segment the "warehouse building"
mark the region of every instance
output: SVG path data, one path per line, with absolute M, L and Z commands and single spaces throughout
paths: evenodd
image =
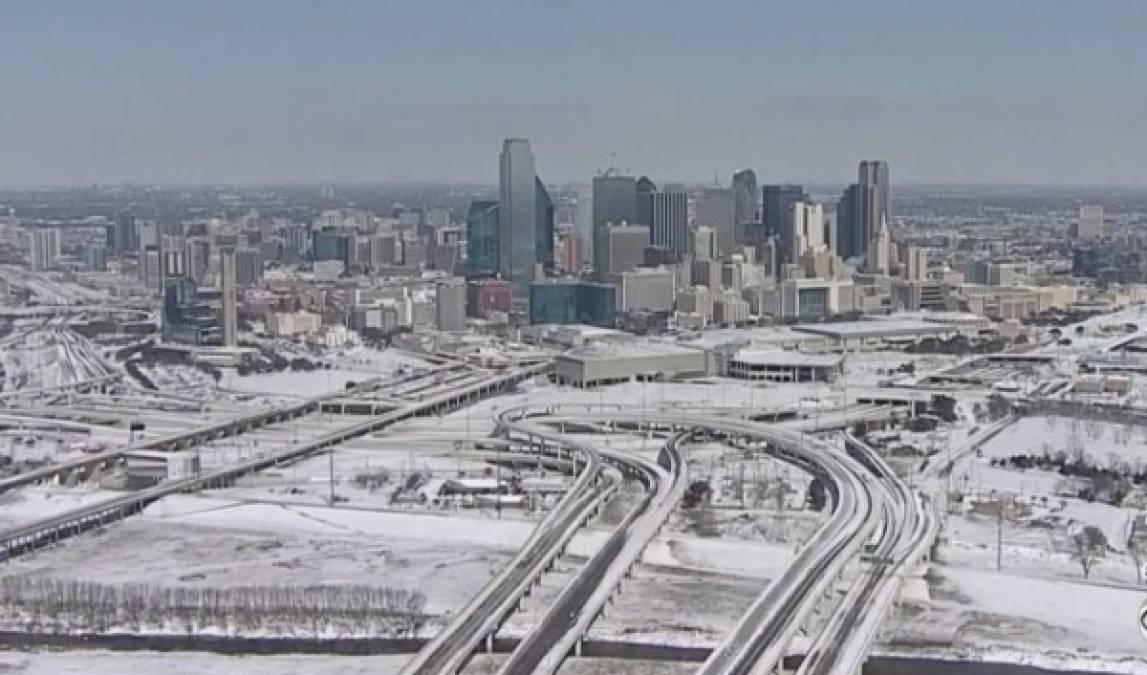
M 706 371 L 706 356 L 704 350 L 665 342 L 628 340 L 603 342 L 571 350 L 555 357 L 554 370 L 557 380 L 561 383 L 579 387 L 589 387 L 625 381 L 638 377 L 659 380 L 670 379 L 678 377 L 704 375 Z

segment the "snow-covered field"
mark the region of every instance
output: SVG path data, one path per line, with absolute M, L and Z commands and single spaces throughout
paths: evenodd
M 1139 464 L 1147 465 L 1147 428 L 1089 419 L 1074 420 L 1066 417 L 1024 417 L 982 446 L 982 454 L 986 457 L 1007 457 L 1018 454 L 1045 455 L 1054 456 L 1061 452 L 1071 457 L 1077 451 L 1091 465 L 1107 468 L 1125 462 L 1133 467 Z
M 926 606 L 911 604 L 903 606 L 886 625 L 881 637 L 885 647 L 896 651 L 913 649 L 913 645 L 924 645 L 924 649 L 950 648 L 956 654 L 974 654 L 977 658 L 1061 665 L 1065 667 L 1100 667 L 1106 672 L 1147 673 L 1147 645 L 1137 627 L 1137 611 L 1145 595 L 1139 590 L 1112 588 L 1094 584 L 1033 578 L 1026 575 L 941 567 L 930 580 L 933 601 Z
M 92 650 L 66 651 L 0 652 L 0 672 L 13 675 L 123 675 L 127 673 L 169 673 L 173 675 L 346 675 L 391 675 L 399 672 L 404 664 L 410 659 L 409 655 L 343 656 L 291 654 L 234 656 L 201 652 L 119 652 Z

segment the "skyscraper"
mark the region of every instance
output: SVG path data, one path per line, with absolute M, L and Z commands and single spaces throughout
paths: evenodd
M 824 223 L 822 205 L 804 201 L 795 202 L 790 206 L 789 219 L 790 224 L 792 249 L 789 253 L 789 259 L 794 262 L 798 260 L 807 252 L 820 250 L 824 245 Z
M 590 254 L 594 263 L 595 272 L 599 275 L 608 274 L 604 269 L 609 266 L 603 262 L 610 224 L 619 225 L 623 223 L 637 224 L 636 213 L 637 204 L 636 191 L 636 181 L 632 176 L 620 175 L 611 169 L 599 176 L 594 176 L 592 184 L 592 242 Z
M 723 256 L 732 252 L 735 245 L 736 197 L 736 189 L 712 188 L 706 188 L 696 206 L 694 224 L 712 227 L 715 233 L 718 250 Z
M 498 252 L 499 204 L 495 201 L 478 200 L 471 203 L 467 215 L 467 239 L 468 273 L 469 278 L 492 277 L 498 273 Z
M 858 171 L 859 199 L 860 206 L 858 215 L 861 220 L 856 229 L 861 238 L 860 243 L 863 249 L 857 253 L 864 253 L 870 244 L 878 235 L 883 224 L 890 223 L 891 217 L 889 187 L 889 170 L 886 162 L 877 160 L 865 160 L 860 162 Z
M 60 246 L 59 233 L 56 229 L 48 228 L 39 228 L 32 231 L 30 251 L 30 265 L 32 270 L 47 270 L 53 267 L 60 254 Z
M 436 285 L 435 309 L 437 329 L 443 331 L 460 331 L 465 329 L 467 289 L 465 281 L 459 278 L 453 277 L 439 280 Z
M 732 186 L 734 201 L 734 224 L 739 225 L 758 222 L 757 213 L 758 202 L 757 181 L 754 171 L 750 169 L 745 169 L 735 173 L 733 177 Z
M 686 253 L 687 239 L 688 199 L 685 191 L 653 191 L 639 194 L 641 201 L 637 210 L 649 213 L 651 237 L 651 243 L 656 247 L 663 249 L 679 259 Z
M 652 214 L 650 210 L 651 203 L 647 196 L 654 192 L 658 189 L 653 181 L 646 176 L 641 176 L 636 183 L 636 210 L 635 219 L 637 224 L 641 225 L 652 226 Z
M 636 223 L 636 179 L 631 176 L 622 175 L 610 170 L 593 178 L 592 189 L 592 224 L 595 231 L 609 223 Z
M 498 268 L 503 278 L 512 282 L 524 294 L 531 279 L 537 258 L 537 197 L 535 163 L 529 141 L 525 139 L 511 138 L 505 140 L 500 157 L 499 192 Z
M 843 193 L 837 204 L 835 218 L 835 225 L 837 229 L 836 240 L 836 253 L 843 259 L 851 258 L 861 253 L 863 249 L 858 242 L 857 229 L 860 187 L 856 184 L 851 184 Z
M 1104 206 L 1095 204 L 1085 204 L 1080 207 L 1079 212 L 1079 222 L 1077 230 L 1078 237 L 1082 239 L 1092 239 L 1101 238 L 1106 235 L 1104 220 Z
M 792 262 L 790 256 L 793 249 L 793 233 L 789 216 L 792 204 L 809 199 L 802 186 L 796 185 L 765 185 L 762 189 L 762 216 L 768 234 L 772 236 L 778 236 L 780 243 L 781 262 Z
M 554 205 L 549 193 L 541 179 L 535 175 L 535 243 L 534 262 L 545 270 L 552 273 L 554 262 L 555 213 Z M 536 275 L 530 277 L 536 278 Z
M 108 238 L 109 247 L 114 253 L 121 254 L 138 251 L 140 246 L 138 227 L 134 215 L 127 213 L 120 213 L 117 217 L 113 232 Z

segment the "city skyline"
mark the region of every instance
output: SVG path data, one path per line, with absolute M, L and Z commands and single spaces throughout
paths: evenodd
M 1131 86 L 1147 61 L 1134 29 L 1147 21 L 1147 5 L 1105 2 L 1102 13 L 1087 3 L 962 3 L 957 7 L 921 7 L 897 1 L 858 8 L 775 8 L 732 2 L 717 7 L 672 6 L 651 14 L 644 2 L 611 9 L 618 21 L 596 22 L 594 14 L 569 7 L 507 7 L 507 12 L 451 4 L 447 21 L 441 9 L 390 3 L 384 8 L 349 2 L 338 7 L 290 3 L 164 5 L 120 1 L 59 11 L 28 3 L 7 3 L 0 10 L 0 70 L 11 105 L 0 111 L 0 146 L 6 149 L 0 185 L 305 183 L 316 182 L 496 182 L 497 168 L 488 158 L 503 137 L 530 137 L 547 183 L 585 182 L 606 166 L 646 171 L 664 181 L 727 182 L 739 168 L 752 167 L 761 183 L 846 183 L 857 159 L 879 156 L 897 167 L 897 184 L 1145 185 L 1147 94 Z M 500 21 L 518 37 L 515 50 L 487 38 Z M 847 65 L 864 57 L 863 77 Z

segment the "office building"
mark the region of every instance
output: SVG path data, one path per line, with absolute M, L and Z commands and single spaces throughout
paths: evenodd
M 468 282 L 467 291 L 467 311 L 470 316 L 480 318 L 490 318 L 495 313 L 509 314 L 512 306 L 512 286 L 510 282 L 489 278 L 480 278 Z
M 472 278 L 491 277 L 498 273 L 498 249 L 499 205 L 494 201 L 477 200 L 471 203 L 467 215 L 467 238 L 468 276 Z
M 609 224 L 626 223 L 649 224 L 638 222 L 636 214 L 637 201 L 636 194 L 636 180 L 631 176 L 622 175 L 611 169 L 599 176 L 594 177 L 592 183 L 592 206 L 588 209 L 591 213 L 591 244 L 588 254 L 595 263 L 598 259 L 596 251 L 600 241 L 604 245 L 604 230 Z M 580 218 L 583 210 L 579 195 L 578 209 Z
M 162 333 L 164 340 L 195 345 L 217 344 L 220 339 L 220 327 L 217 312 L 207 303 L 198 299 L 195 281 L 187 276 L 178 276 L 165 279 L 163 289 Z
M 688 199 L 685 191 L 653 191 L 639 194 L 639 218 L 642 212 L 648 214 L 652 245 L 669 253 L 674 259 L 679 259 L 685 255 L 687 246 L 688 211 Z
M 502 278 L 510 281 L 520 289 L 525 289 L 532 278 L 538 258 L 537 209 L 537 181 L 534 158 L 529 141 L 525 139 L 505 139 L 500 158 L 499 185 L 499 219 L 498 242 L 499 247 L 498 266 Z
M 1082 205 L 1079 210 L 1079 222 L 1077 230 L 1079 239 L 1096 239 L 1106 237 L 1106 229 L 1104 219 L 1105 215 L 1103 205 Z
M 803 187 L 798 185 L 765 185 L 762 189 L 762 215 L 767 235 L 778 237 L 780 243 L 779 247 L 782 258 L 780 262 L 792 262 L 791 256 L 793 249 L 792 232 L 789 221 L 789 214 L 793 203 L 810 200 Z
M 926 250 L 915 246 L 907 246 L 902 249 L 904 252 L 904 259 L 902 267 L 902 275 L 906 280 L 913 281 L 919 281 L 927 278 L 928 260 L 928 254 Z
M 148 245 L 143 250 L 140 258 L 138 271 L 141 284 L 150 293 L 163 293 L 163 261 L 158 246 Z
M 734 173 L 732 183 L 732 187 L 734 202 L 734 223 L 739 226 L 758 222 L 758 194 L 757 180 L 754 172 L 750 169 L 745 169 Z
M 675 275 L 673 269 L 666 267 L 657 268 L 641 268 L 624 272 L 618 275 L 617 290 L 617 310 L 623 312 L 642 310 L 658 312 L 668 312 L 673 310 L 675 301 Z
M 888 165 L 885 161 L 861 161 L 858 170 L 858 181 L 847 189 L 838 205 L 836 220 L 837 224 L 838 254 L 843 258 L 866 256 L 870 246 L 878 235 L 883 224 L 889 222 L 891 215 Z
M 439 331 L 461 331 L 465 329 L 465 323 L 467 300 L 467 287 L 465 281 L 460 278 L 449 278 L 437 282 L 435 302 L 436 326 Z
M 814 252 L 824 248 L 824 221 L 822 205 L 803 201 L 791 203 L 785 228 L 789 233 L 789 240 L 792 247 L 787 256 L 788 261 L 798 262 L 806 252 Z
M 535 176 L 535 237 L 534 268 L 531 272 L 531 279 L 540 278 L 540 271 L 552 274 L 554 263 L 555 215 L 554 205 L 547 189 L 539 177 Z
M 733 189 L 715 188 L 705 188 L 695 205 L 694 226 L 710 226 L 717 236 L 717 248 L 721 255 L 726 255 L 732 251 L 735 245 L 735 225 L 736 213 L 735 194 Z
M 699 225 L 694 227 L 690 234 L 688 252 L 697 260 L 714 260 L 719 257 L 719 253 L 717 241 L 717 233 L 713 228 L 706 225 Z
M 571 279 L 549 279 L 531 284 L 529 294 L 529 315 L 531 324 L 555 323 L 560 324 L 578 323 L 613 328 L 615 320 L 616 287 L 612 284 L 590 282 Z
M 598 258 L 595 264 L 599 278 L 607 280 L 622 272 L 634 269 L 644 262 L 645 250 L 650 245 L 650 228 L 645 226 L 623 224 L 607 225 L 598 231 L 604 236 L 597 251 Z
M 657 187 L 653 181 L 646 176 L 641 176 L 636 182 L 635 192 L 636 196 L 636 213 L 634 222 L 641 225 L 652 226 L 652 213 L 651 209 L 652 203 L 648 196 L 657 191 Z
M 867 269 L 869 273 L 887 276 L 890 272 L 891 248 L 891 237 L 886 223 L 882 223 L 875 237 L 870 241 L 867 253 L 868 258 Z
M 326 228 L 312 232 L 311 256 L 313 261 L 328 261 L 335 260 L 343 262 L 345 266 L 350 266 L 352 258 L 357 256 L 357 250 L 352 257 L 351 250 L 352 244 L 357 244 L 354 235 L 331 228 Z
M 135 216 L 129 213 L 119 213 L 112 230 L 108 237 L 109 250 L 118 255 L 138 252 L 140 248 L 139 232 Z
M 82 256 L 85 266 L 88 271 L 99 272 L 106 271 L 107 267 L 106 263 L 107 259 L 107 250 L 104 245 L 98 244 L 90 244 L 82 249 Z
M 51 269 L 55 264 L 60 254 L 60 242 L 59 233 L 56 229 L 46 228 L 38 228 L 32 231 L 30 251 L 30 269 L 39 271 Z
M 584 263 L 582 241 L 574 227 L 566 226 L 558 231 L 555 247 L 555 268 L 557 272 L 564 274 L 576 274 L 582 270 Z
M 263 271 L 262 256 L 258 249 L 247 247 L 236 249 L 234 256 L 235 262 L 235 282 L 238 287 L 248 287 L 256 285 L 262 279 Z
M 857 231 L 860 185 L 852 184 L 845 190 L 837 204 L 835 216 L 836 236 L 836 253 L 843 259 L 851 258 L 861 254 L 865 248 L 859 241 L 862 237 Z
M 815 321 L 853 310 L 852 296 L 854 287 L 851 281 L 816 279 L 787 279 L 780 282 L 780 300 L 779 315 L 784 318 L 795 318 L 805 321 Z

